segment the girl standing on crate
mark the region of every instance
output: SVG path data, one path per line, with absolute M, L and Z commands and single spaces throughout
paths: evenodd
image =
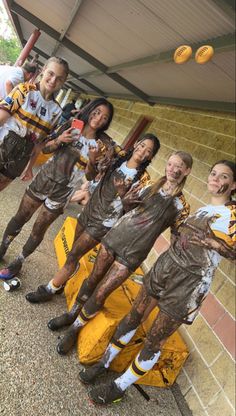
M 73 245 L 68 255 L 64 266 L 55 274 L 53 279 L 46 285 L 39 286 L 36 292 L 32 292 L 26 295 L 26 298 L 29 302 L 36 303 L 52 300 L 54 296 L 62 287 L 77 269 L 80 258 L 99 243 L 123 213 L 123 206 L 122 199 L 126 192 L 131 188 L 132 184 L 143 186 L 149 178 L 146 169 L 152 159 L 158 151 L 160 146 L 159 140 L 152 133 L 147 133 L 135 143 L 134 148 L 129 151 L 126 155 L 117 157 L 110 165 L 107 171 L 93 192 L 91 198 L 78 218 Z
M 232 194 L 236 188 L 236 167 L 234 162 L 222 160 L 214 164 L 210 172 L 207 185 L 211 200 L 209 204 L 199 209 L 186 220 L 179 228 L 179 234 L 166 252 L 162 253 L 158 259 L 144 279 L 144 284 L 137 297 L 130 312 L 120 323 L 102 359 L 96 364 L 80 372 L 80 379 L 86 383 L 93 383 L 98 376 L 105 373 L 115 357 L 131 340 L 142 320 L 146 318 L 156 304 L 159 308 L 159 312 L 148 333 L 143 347 L 127 370 L 113 381 L 94 388 L 90 393 L 90 397 L 95 403 L 106 404 L 121 400 L 125 393 L 126 389 L 153 368 L 160 356 L 162 347 L 168 337 L 172 335 L 179 327 L 183 323 L 191 325 L 197 315 L 202 303 L 208 294 L 213 276 L 222 256 L 227 259 L 236 261 L 236 231 L 235 227 L 236 213 L 236 202 L 231 199 Z

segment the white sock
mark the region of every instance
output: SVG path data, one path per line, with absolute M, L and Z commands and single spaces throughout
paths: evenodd
M 140 353 L 139 353 L 129 367 L 125 372 L 125 373 L 115 380 L 115 385 L 123 391 L 125 391 L 130 385 L 134 383 L 151 369 L 158 360 L 160 356 L 160 351 L 157 351 L 159 352 L 153 354 L 152 358 L 148 360 L 141 360 L 139 359 Z
M 58 287 L 53 284 L 53 280 L 51 280 L 47 285 L 46 287 L 47 291 L 54 294 L 59 290 L 60 290 L 62 286 L 60 286 Z
M 119 340 L 111 342 L 108 346 L 101 361 L 104 365 L 105 368 L 108 368 L 113 360 L 123 348 L 127 345 L 134 335 L 137 329 L 137 328 L 119 338 Z
M 89 321 L 91 319 L 95 316 L 96 316 L 99 311 L 92 315 L 90 315 L 86 313 L 84 308 L 83 307 L 79 314 L 75 321 L 74 320 L 73 326 L 77 328 L 85 326 Z

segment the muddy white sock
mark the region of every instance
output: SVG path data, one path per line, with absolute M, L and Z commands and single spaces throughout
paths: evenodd
M 59 290 L 60 290 L 62 286 L 60 286 L 58 287 L 53 284 L 53 280 L 52 280 L 47 284 L 46 289 L 47 291 L 54 294 Z
M 117 340 L 113 340 L 108 346 L 103 357 L 101 361 L 106 369 L 107 368 L 108 368 L 113 360 L 123 348 L 127 345 L 134 335 L 137 329 L 137 328 L 133 330 L 124 335 Z
M 98 312 L 92 315 L 87 314 L 84 308 L 83 307 L 79 314 L 76 320 L 74 321 L 73 326 L 73 327 L 77 328 L 85 326 L 89 321 L 91 319 L 95 316 Z
M 129 367 L 125 372 L 125 373 L 115 380 L 115 385 L 123 391 L 125 390 L 131 385 L 148 372 L 154 365 L 158 360 L 160 356 L 160 351 L 156 352 L 158 353 L 154 353 L 150 360 L 141 360 L 139 359 L 140 353 L 139 353 Z

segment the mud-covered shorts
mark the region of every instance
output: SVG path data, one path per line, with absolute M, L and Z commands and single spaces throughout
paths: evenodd
M 144 284 L 147 290 L 148 294 L 156 299 L 159 309 L 166 313 L 176 320 L 190 325 L 196 317 L 204 296 L 199 289 L 202 276 L 191 272 L 188 267 L 185 269 L 179 266 L 177 262 L 174 261 L 167 250 L 166 252 L 162 253 L 156 262 L 144 278 Z
M 13 131 L 9 131 L 7 135 L 4 137 L 2 142 L 0 142 L 0 173 L 9 178 L 13 180 L 17 177 L 21 175 L 25 168 L 30 158 L 34 145 L 28 138 L 23 138 L 18 135 Z
M 62 213 L 73 192 L 73 188 L 67 186 L 67 182 L 65 183 L 58 183 L 54 181 L 45 175 L 45 173 L 42 168 L 36 175 L 30 185 L 27 187 L 26 192 L 31 198 L 37 201 L 43 201 L 45 206 L 49 211 Z
M 86 207 L 85 207 L 81 214 L 77 217 L 77 219 L 79 223 L 91 237 L 100 242 L 102 238 L 106 235 L 110 228 L 104 226 L 102 222 L 103 221 L 96 220 L 98 221 L 91 221 L 87 212 Z

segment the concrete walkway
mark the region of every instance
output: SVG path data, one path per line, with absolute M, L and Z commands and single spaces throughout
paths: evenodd
M 55 301 L 40 305 L 32 305 L 25 300 L 25 294 L 34 289 L 40 284 L 48 282 L 57 268 L 57 263 L 54 251 L 53 240 L 67 215 L 76 216 L 79 207 L 75 204 L 69 206 L 65 214 L 52 225 L 40 247 L 27 260 L 19 276 L 22 282 L 21 288 L 11 293 L 6 292 L 0 283 L 0 362 L 1 373 L 0 390 L 0 416 L 25 416 L 29 415 L 40 416 L 84 416 L 107 415 L 120 416 L 144 415 L 173 416 L 186 416 L 190 414 L 186 408 L 181 396 L 176 400 L 176 390 L 143 386 L 145 392 L 149 394 L 151 401 L 147 401 L 133 386 L 129 389 L 123 401 L 119 404 L 110 405 L 106 407 L 95 406 L 88 401 L 87 388 L 78 381 L 78 373 L 81 367 L 75 351 L 64 358 L 58 355 L 55 348 L 60 334 L 50 332 L 47 327 L 47 321 L 52 317 L 59 315 L 66 307 L 64 295 L 54 297 Z M 16 211 L 25 188 L 25 184 L 18 180 L 0 194 L 0 238 L 8 221 Z M 11 245 L 5 257 L 4 262 L 0 262 L 0 266 L 4 265 L 20 252 L 20 248 L 29 234 L 35 216 L 24 228 L 22 232 Z

